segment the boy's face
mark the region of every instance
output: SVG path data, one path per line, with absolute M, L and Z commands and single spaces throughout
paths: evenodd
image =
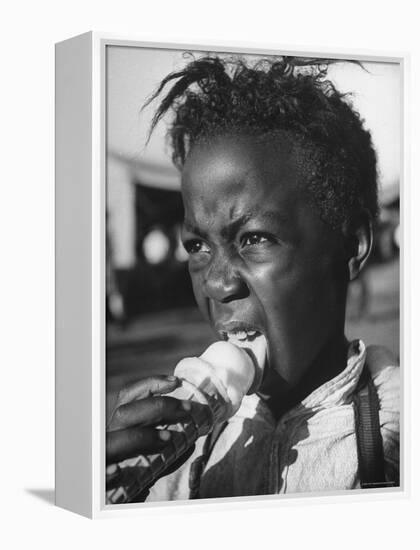
M 318 212 L 303 199 L 298 163 L 287 140 L 263 143 L 250 138 L 220 137 L 208 143 L 196 145 L 187 157 L 182 176 L 182 189 L 185 211 L 183 242 L 189 254 L 189 266 L 195 297 L 202 313 L 222 338 L 238 339 L 249 344 L 261 334 L 267 339 L 268 363 L 261 392 L 285 391 L 296 386 L 322 350 L 343 333 L 347 273 L 340 237 L 319 219 Z

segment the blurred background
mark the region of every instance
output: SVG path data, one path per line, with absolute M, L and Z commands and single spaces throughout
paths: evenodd
M 107 319 L 107 393 L 114 394 L 121 385 L 152 373 L 170 373 L 181 357 L 200 354 L 215 337 L 195 307 L 187 267 L 187 257 L 180 243 L 179 232 L 183 217 L 183 210 L 179 187 L 179 174 L 171 163 L 170 152 L 165 139 L 166 128 L 165 121 L 159 124 L 147 146 L 147 133 L 155 105 L 140 111 L 146 100 L 168 73 L 185 65 L 191 58 L 184 52 L 172 50 L 108 46 L 107 51 L 107 263 L 106 289 Z M 347 334 L 350 339 L 362 337 L 366 344 L 383 344 L 399 356 L 399 341 L 400 153 L 401 140 L 400 117 L 401 107 L 399 66 L 387 63 L 363 63 L 365 70 L 355 65 L 342 63 L 330 67 L 329 76 L 341 92 L 352 92 L 351 100 L 371 132 L 378 155 L 380 178 L 380 216 L 376 225 L 373 253 L 361 277 L 351 285 L 348 299 Z

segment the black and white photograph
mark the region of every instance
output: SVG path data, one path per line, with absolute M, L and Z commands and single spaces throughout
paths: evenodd
M 401 367 L 400 320 L 400 255 L 404 242 L 400 225 L 400 201 L 402 165 L 402 69 L 399 62 L 356 57 L 299 55 L 283 52 L 264 53 L 113 44 L 106 46 L 105 69 L 106 224 L 105 229 L 106 297 L 105 506 L 176 501 L 257 498 L 401 491 L 403 484 L 400 451 Z
M 415 4 L 356 0 L 345 6 L 331 0 L 311 2 L 162 0 L 158 2 L 18 0 L 2 4 L 2 214 L 2 459 L 3 483 L 1 547 L 7 549 L 189 550 L 266 550 L 279 547 L 308 550 L 412 549 L 418 537 L 420 434 L 416 424 L 420 414 L 418 357 L 420 254 L 419 235 L 420 44 Z

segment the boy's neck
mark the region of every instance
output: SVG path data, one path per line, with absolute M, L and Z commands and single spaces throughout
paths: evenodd
M 267 397 L 262 396 L 277 420 L 285 413 L 299 403 L 319 387 L 329 380 L 335 377 L 344 370 L 347 364 L 347 356 L 349 343 L 343 333 L 341 335 L 330 340 L 326 346 L 320 352 L 299 382 L 297 386 L 291 388 L 285 393 L 283 388 L 273 392 Z

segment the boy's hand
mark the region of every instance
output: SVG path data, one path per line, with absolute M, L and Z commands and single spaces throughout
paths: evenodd
M 106 448 L 106 464 L 112 464 L 142 454 L 152 454 L 160 452 L 170 440 L 171 434 L 169 430 L 157 430 L 156 427 L 163 424 L 171 424 L 188 420 L 191 407 L 190 402 L 164 396 L 164 394 L 172 392 L 178 385 L 178 379 L 172 376 L 156 376 L 144 379 L 125 387 L 119 392 L 116 404 L 107 427 Z

